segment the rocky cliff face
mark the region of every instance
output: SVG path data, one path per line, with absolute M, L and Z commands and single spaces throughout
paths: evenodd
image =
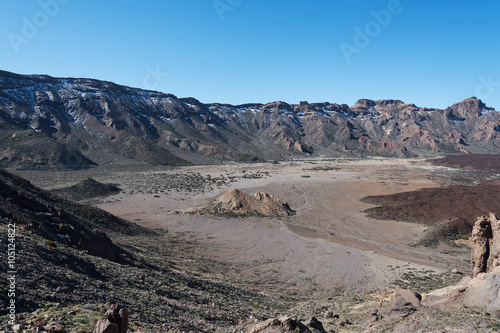
M 277 160 L 297 156 L 355 156 L 372 155 L 397 156 L 432 155 L 438 153 L 485 153 L 497 151 L 500 144 L 500 114 L 474 97 L 443 110 L 423 108 L 397 100 L 360 100 L 352 107 L 342 104 L 303 102 L 291 105 L 283 102 L 238 105 L 204 104 L 193 98 L 178 98 L 173 95 L 121 86 L 110 82 L 70 78 L 60 79 L 39 75 L 26 76 L 0 71 L 0 162 L 4 164 L 29 166 L 60 165 L 83 167 L 105 162 L 124 163 L 137 162 L 176 165 L 192 163 L 210 163 L 227 160 L 236 161 Z

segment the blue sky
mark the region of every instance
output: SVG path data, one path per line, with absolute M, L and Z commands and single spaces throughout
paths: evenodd
M 398 99 L 421 106 L 444 108 L 471 96 L 478 96 L 488 105 L 500 110 L 500 67 L 498 63 L 500 47 L 500 2 L 492 0 L 473 1 L 387 0 L 169 0 L 134 1 L 57 0 L 23 1 L 0 0 L 0 69 L 25 74 L 46 74 L 58 77 L 87 77 L 171 93 L 181 97 L 192 96 L 204 102 L 239 103 L 283 101 L 294 104 L 300 101 L 345 103 L 352 106 L 359 98 L 382 99 Z

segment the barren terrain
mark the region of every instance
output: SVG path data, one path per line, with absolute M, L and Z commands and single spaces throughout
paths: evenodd
M 243 274 L 266 277 L 308 288 L 366 292 L 390 288 L 395 284 L 410 283 L 405 278 L 410 271 L 430 275 L 437 285 L 445 280 L 448 272 L 454 269 L 466 271 L 468 267 L 469 250 L 466 246 L 443 244 L 433 248 L 412 246 L 423 236 L 426 227 L 420 224 L 373 219 L 365 215 L 364 210 L 374 206 L 360 201 L 364 196 L 389 194 L 441 186 L 439 181 L 447 179 L 450 169 L 432 165 L 422 160 L 406 159 L 402 160 L 388 159 L 354 160 L 337 159 L 297 161 L 274 164 L 228 164 L 220 166 L 195 166 L 179 168 L 113 168 L 100 167 L 81 171 L 35 172 L 17 171 L 36 185 L 52 189 L 71 185 L 90 176 L 100 182 L 117 184 L 124 191 L 104 199 L 88 199 L 87 203 L 92 203 L 118 216 L 145 226 L 167 230 L 171 233 L 188 233 L 192 239 L 196 239 L 200 254 L 239 266 Z M 249 193 L 266 192 L 289 204 L 298 213 L 294 216 L 280 219 L 258 218 L 231 218 L 173 214 L 172 212 L 206 204 L 231 188 L 236 188 Z

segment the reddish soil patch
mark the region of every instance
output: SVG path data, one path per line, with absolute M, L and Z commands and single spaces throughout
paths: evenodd
M 409 221 L 423 223 L 435 226 L 423 241 L 423 245 L 430 245 L 441 239 L 461 234 L 465 235 L 470 233 L 473 225 L 479 216 L 492 212 L 496 214 L 500 213 L 500 180 L 488 182 L 482 185 L 474 186 L 465 186 L 461 185 L 438 188 L 427 188 L 414 191 L 378 196 L 363 197 L 362 201 L 380 206 L 367 209 L 364 212 L 373 218 Z
M 429 160 L 427 161 L 434 165 L 439 165 L 458 168 L 477 169 L 487 169 L 500 170 L 500 154 L 471 154 L 467 155 L 449 155 L 443 158 Z

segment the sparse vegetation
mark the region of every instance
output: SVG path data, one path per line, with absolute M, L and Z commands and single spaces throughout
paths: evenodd
M 446 287 L 454 284 L 458 282 L 464 276 L 457 274 L 453 274 L 449 272 L 437 274 L 433 271 L 429 270 L 418 270 L 410 268 L 406 268 L 404 273 L 402 273 L 400 277 L 394 281 L 394 285 L 396 285 L 408 288 L 420 293 L 430 292 L 429 291 Z
M 390 291 L 344 292 L 343 286 L 323 288 L 315 279 L 310 269 L 290 269 L 296 276 L 291 281 L 284 281 L 282 271 L 273 266 L 273 260 L 265 257 L 243 263 L 230 264 L 212 256 L 204 256 L 206 240 L 217 241 L 216 234 L 182 233 L 158 229 L 146 231 L 115 220 L 109 224 L 109 215 L 90 206 L 79 206 L 66 201 L 70 214 L 77 211 L 96 228 L 103 229 L 118 247 L 124 250 L 128 261 L 120 264 L 90 255 L 76 248 L 50 241 L 28 230 L 20 230 L 19 237 L 23 253 L 32 253 L 28 265 L 19 271 L 23 274 L 19 292 L 26 296 L 25 319 L 33 322 L 61 322 L 68 332 L 88 332 L 103 313 L 105 303 L 117 301 L 129 307 L 132 315 L 129 331 L 156 331 L 173 332 L 184 331 L 229 332 L 241 321 L 253 316 L 262 319 L 271 318 L 284 314 L 305 318 L 314 315 L 321 320 L 326 328 L 340 332 L 360 332 L 366 329 L 365 323 L 373 309 L 381 309 L 395 300 Z M 192 168 L 185 170 L 160 168 L 138 172 L 109 175 L 100 170 L 96 177 L 99 181 L 122 179 L 126 191 L 122 195 L 144 194 L 156 204 L 167 196 L 184 196 L 188 199 L 195 195 L 233 186 L 234 182 L 265 179 L 273 174 L 251 166 L 240 167 L 210 173 L 200 169 Z M 498 316 L 487 314 L 484 310 L 465 308 L 458 312 L 436 309 L 416 312 L 407 318 L 392 320 L 384 316 L 388 323 L 376 331 L 389 331 L 400 328 L 407 321 L 415 320 L 421 329 L 435 330 L 470 325 L 492 332 L 499 330 Z M 387 285 L 389 289 L 396 286 L 404 286 L 421 293 L 450 285 L 461 279 L 464 275 L 449 272 L 438 274 L 429 270 L 411 268 L 404 264 L 387 266 Z M 445 231 L 444 242 L 435 253 L 438 258 L 429 258 L 429 263 L 446 256 L 466 258 L 468 249 L 460 244 L 468 237 L 464 235 L 452 236 Z M 300 165 L 294 177 L 302 184 L 311 184 L 325 172 L 338 170 L 329 166 L 318 166 L 305 172 Z M 38 219 L 59 224 L 62 218 L 42 205 L 32 213 Z M 217 217 L 265 217 L 256 211 L 238 215 L 215 206 L 213 212 Z M 403 180 L 386 181 L 387 185 L 409 186 Z M 129 219 L 148 224 L 147 214 Z M 181 222 L 193 216 L 173 216 Z M 300 181 L 299 177 L 310 175 L 316 178 Z M 235 222 L 208 218 L 229 225 Z M 350 250 L 349 257 L 357 258 L 356 251 Z M 332 312 L 331 319 L 323 319 L 326 312 Z M 38 199 L 45 199 L 43 193 L 36 193 Z M 8 203 L 18 203 L 14 195 Z M 289 221 L 274 221 L 285 226 Z M 83 171 L 77 176 L 85 178 L 87 174 Z M 267 224 L 269 220 L 259 220 L 258 223 Z M 258 181 L 256 187 L 260 187 L 263 182 Z M 429 236 L 434 229 L 428 227 Z M 207 217 L 197 217 L 202 221 Z
M 47 240 L 43 243 L 46 245 L 53 248 L 57 248 L 57 243 L 51 240 Z

